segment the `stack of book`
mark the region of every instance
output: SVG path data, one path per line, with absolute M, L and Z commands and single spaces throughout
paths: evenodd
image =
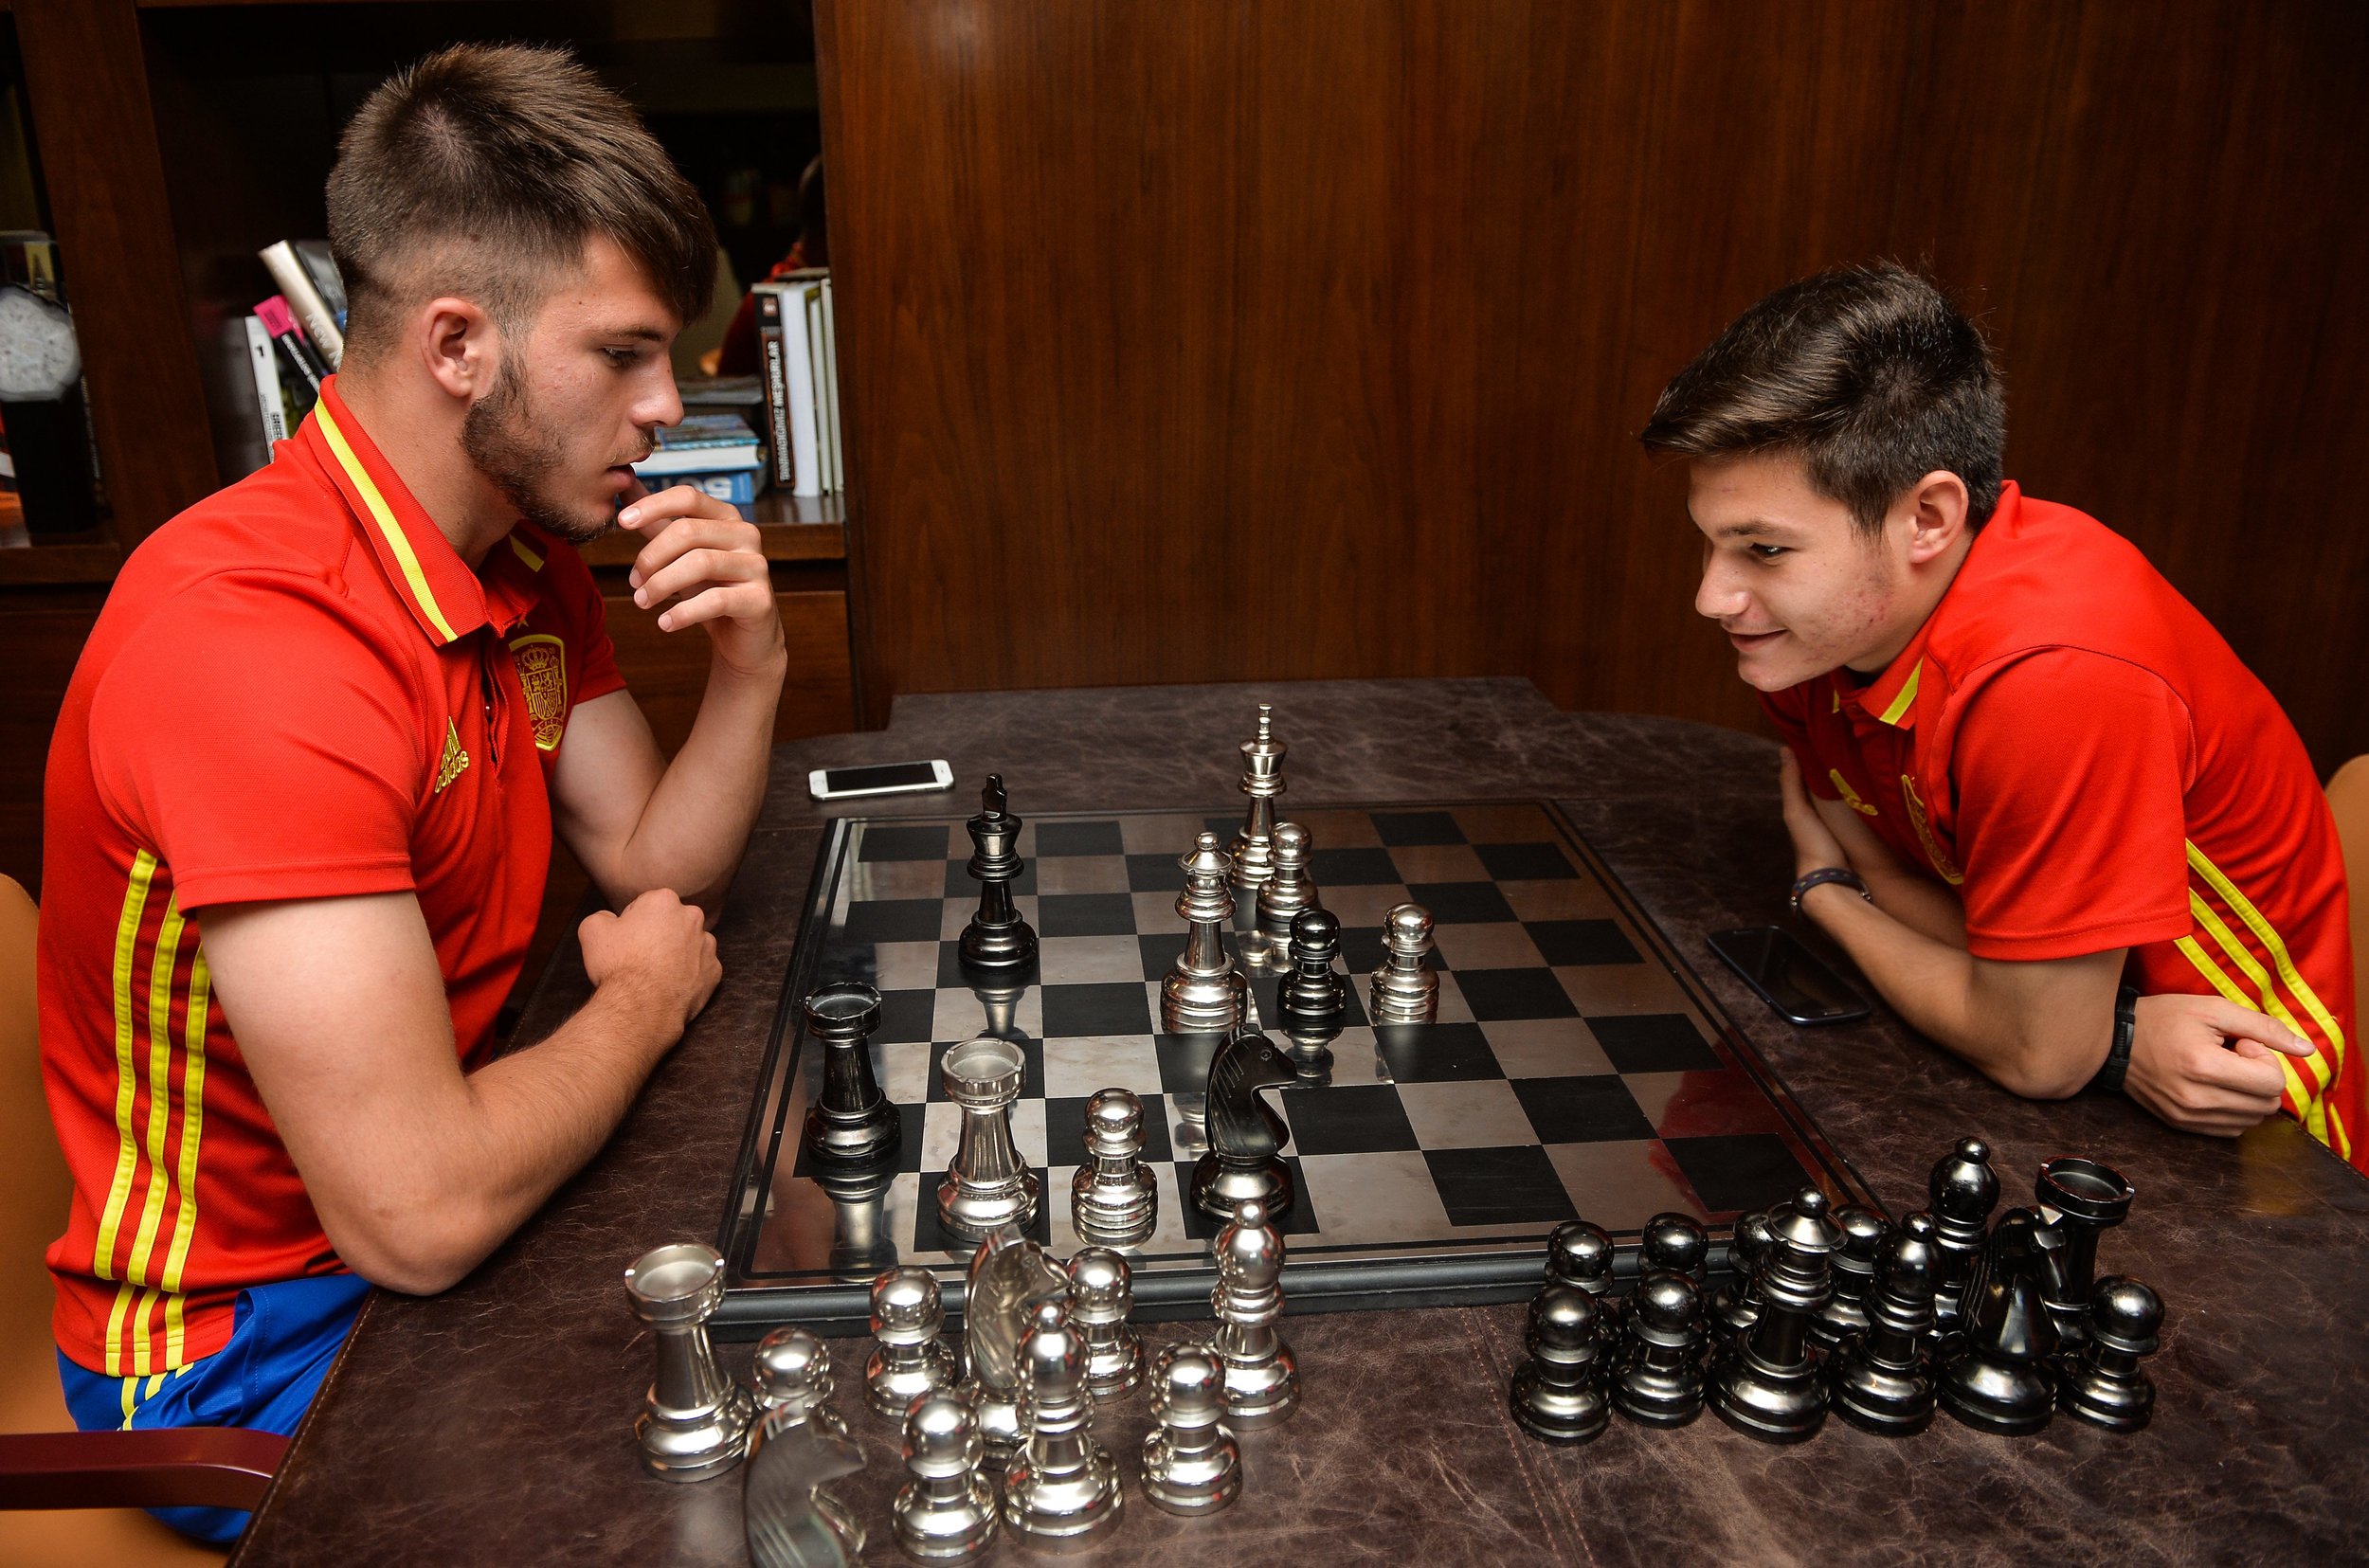
M 651 491 L 687 484 L 733 506 L 744 520 L 754 521 L 753 502 L 766 482 L 767 459 L 756 434 L 743 419 L 730 412 L 688 415 L 680 424 L 658 430 L 656 450 L 649 459 L 634 465 L 634 472 Z
M 260 302 L 244 322 L 248 367 L 267 444 L 286 439 L 316 403 L 321 386 L 341 361 L 347 304 L 343 284 L 324 242 L 280 243 L 259 253 L 280 292 Z
M 827 268 L 800 270 L 753 287 L 763 359 L 769 458 L 773 478 L 800 496 L 813 496 L 841 492 L 843 482 L 832 287 Z

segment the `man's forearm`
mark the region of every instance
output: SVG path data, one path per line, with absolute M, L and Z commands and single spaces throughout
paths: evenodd
M 762 804 L 768 778 L 773 729 L 787 662 L 782 654 L 763 672 L 742 672 L 714 659 L 692 733 L 659 781 L 622 853 L 620 901 L 651 888 L 667 887 L 714 915 Z
M 1813 889 L 1802 900 L 1802 910 L 1841 946 L 1884 998 L 1914 1028 L 2014 1092 L 2040 1098 L 2067 1093 L 2088 1075 L 2069 1076 L 2087 1034 L 2095 1033 L 2099 1056 L 2108 1042 L 2105 1029 L 2089 1031 L 2081 1018 L 2052 1018 L 2048 1029 L 2036 1029 L 2009 1005 L 1981 1005 L 1977 961 L 1960 947 L 1916 929 L 1843 886 L 1829 884 Z

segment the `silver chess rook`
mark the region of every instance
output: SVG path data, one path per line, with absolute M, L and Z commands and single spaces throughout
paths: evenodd
M 949 1390 L 956 1380 L 953 1349 L 942 1340 L 944 1314 L 938 1284 L 930 1270 L 910 1266 L 884 1271 L 874 1282 L 871 1293 L 870 1328 L 878 1345 L 867 1362 L 865 1379 L 866 1401 L 877 1414 L 899 1418 L 918 1397 Z
M 1189 1516 L 1217 1512 L 1237 1500 L 1242 1484 L 1239 1443 L 1223 1423 L 1223 1369 L 1211 1353 L 1194 1346 L 1172 1346 L 1161 1352 L 1152 1374 L 1151 1407 L 1157 1425 L 1145 1440 L 1140 1467 L 1146 1499 L 1164 1511 Z
M 1287 788 L 1281 767 L 1288 748 L 1273 737 L 1273 705 L 1259 704 L 1256 736 L 1239 747 L 1245 764 L 1239 788 L 1250 798 L 1244 823 L 1225 848 L 1233 887 L 1253 894 L 1268 881 L 1273 872 L 1273 836 L 1275 824 L 1274 800 Z
M 1072 1550 L 1106 1535 L 1118 1522 L 1124 1499 L 1116 1464 L 1086 1430 L 1092 1408 L 1085 1387 L 1086 1348 L 1083 1337 L 1070 1325 L 1067 1306 L 1051 1300 L 1037 1304 L 1031 1326 L 1019 1346 L 1019 1366 L 1027 1415 L 1025 1445 L 1005 1470 L 1002 1515 L 1006 1525 L 1051 1551 Z
M 1121 1087 L 1097 1091 L 1086 1104 L 1083 1141 L 1086 1162 L 1076 1171 L 1072 1183 L 1072 1222 L 1079 1236 L 1094 1244 L 1110 1247 L 1138 1246 L 1151 1235 L 1156 1224 L 1158 1195 L 1154 1176 L 1142 1161 L 1145 1109 L 1140 1096 Z
M 699 1482 L 732 1469 L 743 1459 L 757 1411 L 747 1391 L 721 1371 L 704 1325 L 722 1301 L 725 1270 L 722 1255 L 702 1243 L 688 1243 L 659 1248 L 642 1255 L 625 1271 L 625 1284 L 635 1315 L 653 1331 L 658 1368 L 634 1428 L 644 1466 L 663 1480 Z
M 1284 1307 L 1280 1277 L 1285 1258 L 1284 1243 L 1263 1205 L 1246 1200 L 1237 1207 L 1234 1219 L 1218 1235 L 1215 1250 L 1219 1281 L 1211 1296 L 1219 1325 L 1210 1345 L 1222 1366 L 1222 1398 L 1227 1425 L 1246 1430 L 1281 1423 L 1295 1411 L 1299 1398 L 1295 1357 L 1274 1326 Z
M 1439 982 L 1425 960 L 1433 942 L 1433 918 L 1420 907 L 1410 903 L 1395 906 L 1384 916 L 1385 957 L 1383 964 L 1371 974 L 1368 1015 L 1375 1025 L 1432 1023 L 1437 1020 Z
M 1164 982 L 1162 997 L 1162 1031 L 1169 1033 L 1214 1033 L 1231 1030 L 1245 1018 L 1246 982 L 1227 955 L 1222 933 L 1234 916 L 1235 903 L 1226 882 L 1227 867 L 1214 833 L 1202 832 L 1193 850 L 1178 860 L 1187 883 L 1175 907 L 1188 925 L 1187 944 Z
M 958 1146 L 936 1196 L 940 1226 L 948 1235 L 967 1244 L 1006 1224 L 1025 1228 L 1035 1218 L 1040 1194 L 1039 1180 L 1021 1159 L 1013 1140 L 1010 1112 L 1022 1089 L 1025 1062 L 1019 1045 L 984 1035 L 949 1049 L 941 1062 L 941 1087 L 963 1113 Z

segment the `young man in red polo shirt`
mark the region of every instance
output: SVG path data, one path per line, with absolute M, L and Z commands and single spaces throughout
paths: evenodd
M 597 1149 L 718 981 L 712 918 L 759 808 L 787 653 L 755 531 L 688 488 L 643 496 L 629 468 L 681 414 L 666 351 L 679 326 L 704 313 L 715 241 L 697 198 L 623 101 L 558 53 L 463 47 L 433 57 L 381 87 L 348 128 L 328 189 L 329 232 L 352 297 L 343 369 L 270 466 L 168 522 L 127 562 L 76 671 L 48 760 L 40 983 L 46 1093 L 77 1185 L 67 1232 L 48 1254 L 60 1293 L 54 1324 L 69 1403 L 84 1426 L 237 1425 L 292 1432 L 357 1310 L 367 1283 L 424 1294 L 462 1278 Z M 642 536 L 634 597 L 664 631 L 708 638 L 711 674 L 694 732 L 669 765 L 618 676 L 594 584 L 572 548 L 619 523 Z M 549 1038 L 496 1061 L 491 1030 L 533 931 L 555 830 L 619 909 L 579 928 L 592 997 Z M 191 1532 L 227 1540 L 244 1515 L 169 1509 Z
M 2032 498 L 2002 478 L 2004 400 L 1981 335 L 1921 277 L 1882 265 L 1827 273 L 1781 289 L 1737 319 L 1667 387 L 1642 437 L 1648 450 L 1690 459 L 1690 512 L 1706 543 L 1697 611 L 1720 622 L 1786 742 L 1781 786 L 1798 865 L 1794 905 L 1834 937 L 1904 1018 L 2014 1092 L 2042 1099 L 2118 1088 L 2175 1127 L 2232 1137 L 2283 1108 L 2341 1156 L 2369 1170 L 2369 1110 L 2351 1047 L 2354 991 L 2344 877 L 2334 823 L 2302 743 L 2270 694 L 2134 547 L 2079 511 Z

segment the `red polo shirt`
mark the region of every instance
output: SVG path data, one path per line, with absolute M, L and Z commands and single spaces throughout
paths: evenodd
M 2362 1073 L 2347 1049 L 2355 1014 L 2346 885 L 2334 821 L 2302 742 L 2273 698 L 2210 624 L 2125 540 L 2079 511 L 2024 497 L 2011 481 L 1934 613 L 1887 671 L 1864 686 L 1840 670 L 1763 699 L 1817 795 L 1846 801 L 1896 854 L 1962 894 L 1969 952 L 1985 959 L 2037 961 L 2127 947 L 2129 982 L 2147 993 L 2215 993 L 2278 1018 L 2316 1046 L 2311 1058 L 2278 1058 L 2287 1077 L 2284 1108 L 2342 1156 L 2369 1170 Z
M 211 905 L 410 891 L 434 941 L 463 1067 L 480 1066 L 537 918 L 552 833 L 547 786 L 572 706 L 621 687 L 594 584 L 574 550 L 524 522 L 472 572 L 427 517 L 342 401 L 333 377 L 313 414 L 266 468 L 173 518 L 126 562 L 77 666 L 47 758 L 39 985 L 45 1087 L 76 1188 L 67 1231 L 46 1254 L 58 1287 L 54 1334 L 71 1360 L 113 1377 L 154 1376 L 220 1348 L 241 1287 L 341 1270 L 210 988 L 201 928 Z

